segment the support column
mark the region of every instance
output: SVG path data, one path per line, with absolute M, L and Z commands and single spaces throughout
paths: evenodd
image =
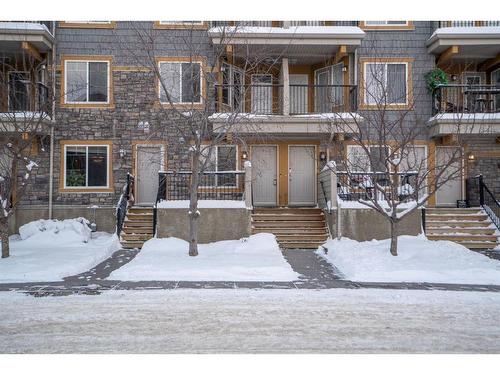
M 282 76 L 283 90 L 282 95 L 283 115 L 289 115 L 290 111 L 290 95 L 289 72 L 289 65 L 288 58 L 282 58 L 282 67 L 281 72 Z

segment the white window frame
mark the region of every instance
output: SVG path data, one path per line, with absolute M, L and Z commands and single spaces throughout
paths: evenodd
M 398 23 L 394 23 L 399 21 L 391 21 L 385 20 L 375 21 L 371 20 L 373 21 L 366 21 L 363 23 L 367 26 L 384 26 L 395 27 L 408 26 L 408 21 L 402 21 Z M 393 23 L 388 23 L 391 22 Z
M 165 101 L 162 101 L 162 92 L 163 88 L 162 85 L 161 68 L 161 64 L 177 64 L 179 68 L 179 102 L 172 102 L 173 105 L 180 105 L 203 104 L 204 99 L 203 98 L 204 87 L 203 82 L 203 66 L 202 62 L 198 61 L 191 61 L 187 60 L 179 61 L 170 61 L 167 60 L 163 61 L 158 61 L 158 68 L 160 73 L 160 77 L 158 80 L 158 97 L 161 104 L 170 104 L 169 100 Z M 200 68 L 200 102 L 182 102 L 182 85 L 183 84 L 182 77 L 182 63 L 195 64 L 199 64 Z
M 215 164 L 215 172 L 238 172 L 238 164 L 239 146 L 236 144 L 223 144 L 219 145 L 205 146 L 206 150 L 211 147 L 213 148 L 211 155 L 215 155 L 214 166 Z M 236 149 L 235 158 L 235 171 L 218 171 L 218 147 L 233 147 Z M 219 188 L 217 174 L 215 174 L 214 185 L 209 185 L 199 186 L 202 188 L 215 188 L 213 189 Z M 239 177 L 237 174 L 235 180 L 235 185 L 227 185 L 223 187 L 227 188 L 237 188 L 238 186 Z M 202 156 L 205 158 L 207 156 Z M 202 148 L 203 150 L 203 145 Z
M 373 64 L 374 65 L 385 65 L 385 76 L 384 89 L 387 93 L 387 66 L 391 64 L 401 65 L 405 65 L 405 75 L 406 93 L 405 102 L 385 103 L 389 106 L 407 106 L 409 102 L 409 93 L 410 89 L 409 84 L 409 62 L 405 61 L 378 62 L 376 61 L 372 62 L 368 61 L 363 63 L 363 86 L 364 84 L 363 92 L 363 105 L 368 106 L 376 106 L 378 103 L 372 103 L 368 102 L 369 96 L 367 90 L 368 90 L 367 83 L 368 66 Z
M 162 25 L 182 25 L 187 26 L 194 25 L 199 26 L 204 25 L 204 21 L 159 21 L 159 24 Z
M 110 84 L 111 80 L 110 64 L 110 60 L 89 60 L 81 59 L 83 60 L 75 59 L 69 59 L 64 61 L 65 66 L 64 67 L 64 104 L 82 104 L 89 105 L 110 104 L 110 98 L 111 94 L 110 90 L 111 88 Z M 86 79 L 87 79 L 86 92 L 87 101 L 68 101 L 67 95 L 68 87 L 67 77 L 68 75 L 68 70 L 67 66 L 68 62 L 84 62 L 87 64 Z M 98 102 L 99 101 L 89 101 L 89 92 L 90 88 L 89 75 L 90 70 L 89 68 L 89 64 L 94 62 L 107 63 L 107 100 Z
M 65 144 L 63 158 L 64 156 L 64 169 L 63 171 L 64 175 L 63 179 L 64 183 L 64 189 L 72 190 L 87 189 L 110 189 L 110 173 L 111 169 L 110 156 L 111 149 L 109 144 Z M 67 174 L 67 147 L 86 147 L 86 186 L 67 186 L 67 180 L 66 182 Z M 107 152 L 106 155 L 107 170 L 106 177 L 106 186 L 88 186 L 88 160 L 89 162 L 88 153 L 88 147 L 106 147 Z

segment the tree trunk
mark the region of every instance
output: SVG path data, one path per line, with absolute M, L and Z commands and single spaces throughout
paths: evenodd
M 9 257 L 10 253 L 9 244 L 9 233 L 8 226 L 7 222 L 3 221 L 8 219 L 2 219 L 2 222 L 0 222 L 0 233 L 2 248 L 2 258 L 6 258 Z
M 397 223 L 391 220 L 390 230 L 391 240 L 390 247 L 390 251 L 391 255 L 396 256 L 398 255 L 397 249 L 398 241 L 398 233 Z
M 198 256 L 198 219 L 199 215 L 198 208 L 198 194 L 197 196 L 199 181 L 199 173 L 198 169 L 199 165 L 199 154 L 195 151 L 192 156 L 192 169 L 191 180 L 190 193 L 189 218 L 189 256 Z

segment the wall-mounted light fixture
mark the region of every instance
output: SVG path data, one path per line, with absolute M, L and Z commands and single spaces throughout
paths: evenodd
M 242 151 L 241 157 L 243 160 L 247 160 L 248 159 L 248 155 L 247 151 Z
M 475 155 L 473 154 L 469 154 L 468 156 L 468 160 L 469 162 L 473 162 L 475 159 Z
M 457 82 L 457 75 L 456 74 L 452 74 L 451 77 L 451 81 L 455 82 L 456 80 Z
M 119 154 L 121 158 L 125 157 L 126 154 L 126 150 L 124 149 L 119 149 Z
M 347 66 L 343 66 L 342 68 L 342 72 L 347 72 L 348 68 Z
M 319 156 L 321 161 L 325 161 L 327 157 L 327 155 L 325 151 L 321 151 Z

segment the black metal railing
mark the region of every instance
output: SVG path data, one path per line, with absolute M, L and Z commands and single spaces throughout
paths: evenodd
M 378 192 L 379 195 L 377 200 L 392 199 L 393 195 L 396 194 L 395 200 L 402 202 L 408 202 L 418 200 L 417 177 L 417 173 L 411 172 L 385 173 L 387 172 L 370 172 L 356 173 L 341 171 L 337 171 L 337 193 L 339 198 L 345 201 L 369 200 L 374 198 Z
M 124 223 L 127 212 L 132 191 L 133 191 L 135 178 L 129 173 L 127 173 L 126 180 L 123 190 L 116 208 L 116 234 L 119 236 L 123 228 L 123 223 Z
M 215 86 L 218 99 L 217 112 L 224 112 L 248 113 L 257 114 L 271 114 L 282 115 L 284 109 L 283 84 L 253 84 L 249 85 L 217 84 Z M 293 115 L 320 113 L 351 112 L 357 110 L 357 85 L 310 85 L 290 84 L 289 89 L 289 113 Z
M 34 83 L 34 82 L 19 80 L 9 88 L 8 99 L 8 112 L 37 112 L 46 113 L 50 112 L 51 104 L 49 100 L 49 90 L 47 86 L 39 82 Z M 35 95 L 33 99 L 32 95 L 34 89 Z
M 433 114 L 444 113 L 496 113 L 500 112 L 500 85 L 479 85 L 457 84 L 439 85 L 433 92 Z
M 494 20 L 486 21 L 476 21 L 470 20 L 460 21 L 454 20 L 456 21 L 439 21 L 439 27 L 471 27 L 492 26 L 500 26 L 500 21 L 492 21 Z
M 198 195 L 199 200 L 244 200 L 244 171 L 206 171 L 199 174 Z M 159 185 L 157 197 L 157 202 L 164 200 L 189 200 L 190 198 L 192 171 L 180 171 L 178 172 L 170 171 L 159 173 Z
M 483 208 L 497 228 L 500 230 L 500 197 L 496 198 L 492 191 L 490 190 L 484 182 L 482 175 L 478 175 L 477 178 L 478 182 L 480 206 Z

